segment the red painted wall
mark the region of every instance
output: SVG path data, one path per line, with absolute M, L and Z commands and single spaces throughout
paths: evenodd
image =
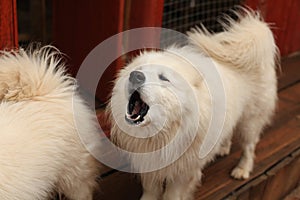
M 133 0 L 127 1 L 125 6 L 125 0 L 93 0 L 85 1 L 63 0 L 54 0 L 53 8 L 54 24 L 54 45 L 58 47 L 61 51 L 67 55 L 69 59 L 70 72 L 75 76 L 83 60 L 93 48 L 104 40 L 117 33 L 121 32 L 125 29 L 128 29 L 147 26 L 160 26 L 162 21 L 163 5 L 163 0 Z M 119 58 L 116 62 L 112 63 L 100 80 L 96 96 L 102 102 L 106 102 L 112 87 L 112 82 L 117 72 L 123 65 L 123 60 Z M 88 83 L 82 83 L 80 84 L 88 90 L 89 86 Z M 111 48 L 121 51 L 121 46 L 112 46 Z M 149 38 L 148 34 L 145 38 Z
M 125 19 L 124 30 L 135 29 L 133 28 L 150 27 L 161 27 L 162 23 L 163 12 L 164 0 L 153 0 L 147 1 L 135 0 L 131 0 L 127 2 L 126 9 L 127 7 L 126 14 L 127 14 Z M 139 36 L 139 38 L 131 38 L 129 37 L 127 42 L 128 48 L 132 45 L 135 46 L 134 42 L 135 43 L 138 41 L 142 42 L 145 46 L 159 45 L 160 41 L 159 36 L 155 32 L 149 33 Z M 129 57 L 133 57 L 139 54 L 140 50 L 137 50 L 128 55 Z
M 300 51 L 300 2 L 299 0 L 289 0 L 285 1 L 281 0 L 246 0 L 246 4 L 253 8 L 260 9 L 266 21 L 272 24 L 273 30 L 275 36 L 276 42 L 281 52 L 281 56 L 286 56 L 295 52 Z
M 66 54 L 69 59 L 70 73 L 75 76 L 81 64 L 90 51 L 100 43 L 111 36 L 120 32 L 123 31 L 124 0 L 91 0 L 85 1 L 63 0 L 54 0 L 53 8 L 54 24 L 53 22 L 54 36 L 54 45 L 58 47 L 62 52 Z M 122 64 L 120 58 L 108 68 L 102 77 L 98 86 L 97 93 L 97 98 L 104 103 L 107 99 L 107 96 L 111 89 L 111 83 L 116 72 Z M 85 89 L 89 90 L 89 83 L 85 82 L 86 83 L 80 83 Z M 122 49 L 117 46 L 111 46 L 117 50 L 115 51 L 120 51 Z
M 0 49 L 10 48 L 14 48 L 18 46 L 17 24 L 16 1 L 17 0 L 0 0 Z
M 128 24 L 128 28 L 149 27 L 160 27 L 162 23 L 163 7 L 164 0 L 155 0 L 147 1 L 135 0 L 131 0 L 129 5 L 130 9 L 129 16 Z

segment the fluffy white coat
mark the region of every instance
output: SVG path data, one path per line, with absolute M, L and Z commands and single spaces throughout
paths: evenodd
M 182 47 L 172 47 L 163 51 L 144 52 L 125 67 L 120 73 L 116 81 L 108 111 L 111 115 L 112 127 L 112 141 L 126 151 L 139 153 L 152 152 L 166 146 L 174 139 L 176 134 L 184 135 L 186 140 L 193 139 L 191 144 L 181 156 L 169 165 L 158 169 L 141 172 L 140 176 L 144 191 L 141 200 L 182 200 L 193 199 L 193 192 L 200 181 L 203 168 L 219 154 L 224 155 L 229 154 L 233 131 L 240 135 L 239 141 L 243 150 L 243 154 L 238 164 L 233 170 L 231 174 L 234 178 L 241 179 L 248 178 L 253 168 L 255 147 L 265 126 L 269 124 L 275 108 L 277 97 L 277 83 L 275 70 L 277 50 L 271 30 L 266 23 L 262 21 L 259 14 L 247 11 L 240 15 L 237 22 L 229 19 L 230 24 L 225 31 L 217 34 L 210 34 L 204 29 L 195 29 L 188 33 L 189 45 Z M 203 66 L 206 59 L 211 59 L 220 75 L 223 83 L 225 94 L 226 115 L 222 132 L 216 141 L 209 141 L 205 140 L 211 117 L 212 101 L 209 90 L 203 76 L 197 70 L 207 66 Z M 128 124 L 124 116 L 128 116 L 127 109 L 130 93 L 131 84 L 129 79 L 134 71 L 142 72 L 144 78 L 138 77 L 145 82 L 135 89 L 139 91 L 140 97 L 149 107 L 148 113 L 140 124 Z M 186 141 L 182 139 L 172 151 L 165 151 L 155 162 L 165 161 L 178 155 L 177 149 Z M 215 142 L 214 148 L 203 159 L 199 155 L 199 151 L 205 142 Z M 147 169 L 150 163 L 141 164 L 141 160 L 130 157 L 132 168 Z M 195 138 L 192 138 L 194 130 L 197 130 Z
M 97 132 L 95 117 L 76 92 L 76 85 L 74 79 L 65 74 L 64 67 L 60 61 L 60 55 L 52 48 L 45 47 L 38 50 L 26 52 L 22 50 L 8 52 L 2 51 L 0 57 L 0 125 L 1 129 L 0 136 L 0 198 L 4 200 L 35 200 L 48 199 L 54 191 L 62 193 L 71 200 L 91 200 L 96 183 L 96 178 L 99 171 L 99 165 L 81 143 L 77 130 L 78 126 L 83 125 L 86 132 Z M 75 111 L 80 117 L 81 124 L 75 124 L 74 118 Z

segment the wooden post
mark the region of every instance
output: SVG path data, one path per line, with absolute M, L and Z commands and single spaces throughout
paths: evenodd
M 153 0 L 149 1 L 145 0 L 146 1 L 136 0 L 127 0 L 126 3 L 125 24 L 124 28 L 125 30 L 137 28 L 148 27 L 161 27 L 163 14 L 164 0 Z M 160 36 L 155 32 L 148 32 L 144 35 L 140 35 L 139 38 L 128 38 L 127 45 L 129 48 L 131 45 L 135 46 L 134 43 L 138 42 L 143 44 L 147 46 L 151 45 L 158 46 L 160 43 Z M 134 56 L 138 54 L 139 50 L 130 53 L 130 57 Z
M 54 24 L 53 22 L 54 36 L 54 43 L 62 52 L 66 54 L 69 59 L 69 71 L 72 75 L 76 76 L 78 69 L 85 58 L 91 50 L 103 41 L 111 36 L 120 32 L 123 30 L 124 0 L 111 0 L 107 1 L 93 0 L 86 1 L 60 0 L 54 0 L 53 8 Z M 108 96 L 111 90 L 112 81 L 116 73 L 122 64 L 121 59 L 117 59 L 105 72 L 99 82 L 96 96 L 98 100 L 103 103 L 106 102 Z M 80 83 L 82 87 L 89 91 L 89 87 L 88 83 Z M 121 52 L 121 46 L 112 46 L 111 48 Z
M 0 3 L 0 49 L 7 49 L 14 48 L 18 47 L 18 41 L 17 20 L 16 0 L 1 0 Z

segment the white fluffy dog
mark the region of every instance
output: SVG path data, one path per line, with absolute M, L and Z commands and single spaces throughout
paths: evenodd
M 87 132 L 97 132 L 95 118 L 84 102 L 77 94 L 74 79 L 65 74 L 63 67 L 60 63 L 60 55 L 52 48 L 45 47 L 38 50 L 27 52 L 23 50 L 8 52 L 0 51 L 0 124 L 1 128 L 0 137 L 0 198 L 4 200 L 35 200 L 48 199 L 54 191 L 62 193 L 71 200 L 91 200 L 96 182 L 96 177 L 99 171 L 99 165 L 94 158 L 90 155 L 82 144 L 77 132 L 81 127 Z M 81 124 L 75 124 L 74 115 L 80 116 Z
M 247 179 L 253 168 L 255 147 L 265 126 L 269 124 L 275 108 L 277 97 L 277 83 L 275 69 L 277 54 L 277 50 L 272 33 L 267 24 L 261 20 L 259 14 L 249 11 L 241 11 L 237 22 L 229 19 L 225 31 L 217 34 L 211 34 L 204 29 L 195 29 L 188 33 L 189 44 L 183 47 L 172 47 L 162 51 L 156 51 L 144 52 L 122 70 L 117 78 L 108 110 L 112 121 L 112 139 L 116 145 L 129 152 L 129 157 L 133 171 L 140 173 L 144 191 L 141 200 L 148 200 L 162 199 L 167 200 L 180 200 L 193 199 L 193 192 L 200 181 L 202 168 L 217 155 L 224 155 L 229 154 L 233 130 L 240 134 L 240 143 L 243 149 L 243 154 L 238 164 L 233 170 L 231 174 L 236 179 Z M 206 76 L 201 70 L 206 71 L 214 67 L 220 75 L 225 98 L 221 99 L 215 98 L 212 94 L 209 81 Z M 224 123 L 214 131 L 209 131 L 214 107 L 218 110 L 224 102 L 225 107 Z M 202 148 L 210 150 L 205 154 L 201 153 Z M 208 63 L 213 63 L 212 67 Z
M 216 34 L 210 34 L 205 30 L 196 29 L 188 33 L 189 44 L 183 47 L 172 47 L 162 51 L 144 52 L 122 70 L 117 78 L 108 110 L 112 121 L 112 140 L 121 148 L 131 153 L 129 157 L 134 172 L 140 173 L 144 192 L 141 200 L 154 200 L 158 199 L 171 200 L 180 200 L 193 199 L 193 192 L 200 181 L 202 168 L 219 154 L 224 155 L 229 153 L 233 131 L 241 135 L 239 141 L 243 149 L 243 154 L 238 164 L 233 170 L 231 174 L 236 179 L 247 179 L 253 168 L 255 147 L 265 126 L 269 124 L 275 108 L 277 97 L 277 83 L 275 70 L 277 50 L 272 33 L 267 24 L 261 20 L 259 14 L 246 10 L 243 14 L 238 14 L 239 18 L 237 22 L 229 19 L 230 25 L 226 25 L 226 31 Z M 209 70 L 214 67 L 221 77 L 221 87 L 225 94 L 225 99 L 214 99 L 209 87 L 212 83 L 202 71 Z M 225 105 L 225 115 L 223 127 L 219 127 L 220 135 L 215 131 L 209 131 L 213 110 L 215 105 L 217 112 L 222 103 Z M 205 154 L 201 153 L 202 147 L 210 150 Z M 174 146 L 171 148 L 167 148 L 169 144 Z M 146 157 L 138 157 L 137 153 Z M 173 162 L 167 164 L 166 160 Z M 176 145 L 172 144 L 176 139 Z M 156 154 L 160 149 L 164 150 Z M 185 148 L 186 143 L 190 144 Z

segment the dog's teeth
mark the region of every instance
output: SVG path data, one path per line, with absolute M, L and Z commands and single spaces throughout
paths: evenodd
M 139 120 L 141 116 L 139 114 L 134 120 L 133 118 L 134 121 Z
M 141 117 L 141 115 L 137 115 L 134 119 L 133 116 L 134 118 L 135 114 L 130 114 L 126 113 L 126 118 L 130 119 L 134 121 L 139 120 Z

